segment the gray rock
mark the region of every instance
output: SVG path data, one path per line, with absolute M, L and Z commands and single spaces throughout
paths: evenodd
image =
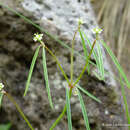
M 51 91 L 55 109 L 51 110 L 48 100 L 44 81 L 42 65 L 41 50 L 33 73 L 29 91 L 26 97 L 23 97 L 24 90 L 31 61 L 35 50 L 38 44 L 33 42 L 32 37 L 34 33 L 39 31 L 33 26 L 17 16 L 17 15 L 2 7 L 0 9 L 0 31 L 0 74 L 1 80 L 5 83 L 6 89 L 13 96 L 16 101 L 20 106 L 25 114 L 28 118 L 31 123 L 36 130 L 47 130 L 56 119 L 62 110 L 65 103 L 65 90 L 66 82 L 54 60 L 47 52 L 47 61 L 49 76 Z M 54 1 L 50 0 L 27 0 L 21 1 L 9 0 L 0 0 L 4 3 L 10 6 L 32 20 L 53 35 L 54 35 L 61 40 L 63 40 L 69 47 L 71 42 L 74 32 L 77 28 L 77 20 L 81 17 L 85 22 L 82 28 L 87 34 L 91 42 L 94 40 L 95 36 L 92 34 L 91 29 L 97 25 L 89 0 L 80 1 L 80 0 L 75 1 L 71 0 L 58 0 Z M 118 87 L 113 79 L 106 74 L 106 81 L 104 82 L 99 81 L 95 76 L 85 73 L 83 77 L 80 82 L 80 85 L 86 89 L 91 93 L 100 99 L 104 103 L 99 104 L 83 94 L 83 95 L 87 110 L 91 128 L 93 130 L 109 130 L 109 128 L 102 125 L 103 124 L 107 124 L 115 122 L 123 123 L 123 113 L 118 89 L 116 88 Z M 13 124 L 12 129 L 15 130 L 27 130 L 29 129 L 25 122 L 21 117 L 12 103 L 5 97 L 4 97 L 2 109 L 0 113 L 0 123 L 4 123 L 9 121 Z M 70 51 L 59 44 L 53 39 L 44 34 L 44 39 L 45 43 L 56 55 L 62 64 L 65 71 L 70 76 Z M 77 96 L 72 96 L 71 105 L 72 110 L 73 130 L 85 130 L 85 126 L 83 120 L 79 102 Z M 75 55 L 74 68 L 74 76 L 75 80 L 80 73 L 82 68 L 85 63 L 84 59 L 79 56 L 80 55 Z M 56 128 L 56 130 L 67 130 L 67 119 L 66 116 Z M 80 38 L 78 35 L 76 38 L 75 48 L 79 53 L 83 55 L 83 50 L 80 42 Z M 104 64 L 105 70 L 111 72 L 110 66 L 103 50 L 104 58 Z M 115 127 L 110 130 L 121 130 L 121 128 Z

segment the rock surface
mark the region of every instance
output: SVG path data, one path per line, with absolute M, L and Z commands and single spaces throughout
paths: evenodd
M 31 61 L 35 50 L 38 44 L 34 43 L 32 39 L 32 35 L 39 30 L 34 27 L 33 26 L 5 8 L 0 6 L 0 72 L 0 76 L 1 80 L 5 83 L 6 89 L 11 94 L 22 109 L 35 129 L 36 130 L 48 130 L 51 125 L 56 119 L 62 110 L 65 103 L 65 87 L 67 83 L 57 67 L 56 63 L 51 56 L 47 52 L 47 63 L 51 90 L 53 101 L 55 105 L 55 109 L 51 110 L 48 100 L 44 81 L 42 63 L 41 50 L 33 73 L 29 91 L 26 97 L 23 97 L 23 94 Z M 80 1 L 80 0 L 75 1 L 71 0 L 58 0 L 54 1 L 50 0 L 25 0 L 21 2 L 20 0 L 0 0 L 0 2 L 9 6 L 22 14 L 41 26 L 43 28 L 53 35 L 57 36 L 61 40 L 65 42 L 69 47 L 74 33 L 77 27 L 77 21 L 79 17 L 83 18 L 86 23 L 84 24 L 82 28 L 87 34 L 90 40 L 93 41 L 95 37 L 90 30 L 97 25 L 94 16 L 93 12 L 90 5 L 89 0 Z M 86 106 L 89 118 L 90 124 L 92 130 L 121 130 L 121 127 L 107 127 L 103 125 L 108 124 L 118 123 L 123 124 L 123 114 L 121 102 L 118 89 L 114 80 L 106 74 L 106 81 L 102 82 L 92 75 L 85 74 L 79 84 L 86 89 L 91 93 L 100 99 L 104 103 L 99 104 L 83 94 L 84 99 Z M 2 109 L 0 113 L 0 123 L 12 122 L 12 130 L 29 130 L 29 129 L 25 122 L 21 117 L 12 103 L 5 97 L 4 97 Z M 44 40 L 46 44 L 56 55 L 62 64 L 64 69 L 68 76 L 70 75 L 70 51 L 62 46 L 57 42 L 53 39 L 44 34 Z M 85 130 L 85 127 L 81 112 L 80 105 L 77 97 L 72 95 L 71 103 L 73 126 L 73 130 Z M 76 79 L 85 63 L 84 59 L 80 55 L 75 55 L 74 58 L 74 78 Z M 67 121 L 66 116 L 59 124 L 54 130 L 67 130 Z M 80 38 L 78 35 L 76 38 L 75 48 L 79 53 L 83 55 L 83 50 L 80 42 Z M 107 71 L 111 72 L 107 58 L 103 51 L 104 57 L 104 66 Z

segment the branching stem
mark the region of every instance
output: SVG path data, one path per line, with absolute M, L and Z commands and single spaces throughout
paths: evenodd
M 74 84 L 74 86 L 77 84 L 82 77 L 85 71 L 91 57 L 94 47 L 96 43 L 96 39 L 95 39 L 92 45 L 92 47 L 90 51 L 89 55 L 86 61 L 86 63 L 83 69 L 82 70 L 82 71 L 77 79 Z
M 51 130 L 53 130 L 63 117 L 67 109 L 66 103 L 62 111 L 62 112 L 57 119 L 53 124 L 50 129 Z M 72 88 L 73 90 L 72 86 L 69 91 L 69 98 L 71 98 L 72 92 Z

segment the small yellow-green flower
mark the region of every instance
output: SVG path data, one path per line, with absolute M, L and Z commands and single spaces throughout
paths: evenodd
M 2 83 L 0 83 L 0 91 L 3 90 L 4 86 L 4 84 Z
M 79 18 L 78 20 L 78 24 L 81 25 L 84 23 L 83 19 Z
M 95 27 L 97 28 L 93 28 L 92 31 L 94 34 L 100 34 L 103 30 L 101 28 Z
M 33 40 L 36 42 L 37 41 L 41 42 L 40 41 L 42 40 L 43 34 L 41 34 L 35 33 L 34 36 Z

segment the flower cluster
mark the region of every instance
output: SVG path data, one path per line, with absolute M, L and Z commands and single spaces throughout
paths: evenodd
M 101 28 L 95 27 L 97 28 L 93 28 L 92 31 L 94 34 L 100 34 L 103 30 Z
M 38 41 L 39 42 L 42 40 L 43 34 L 41 34 L 35 33 L 34 36 L 33 40 L 36 42 Z
M 0 91 L 2 91 L 4 87 L 3 83 L 0 83 Z
M 84 23 L 83 19 L 79 18 L 78 21 L 79 26 L 80 25 L 84 24 Z

